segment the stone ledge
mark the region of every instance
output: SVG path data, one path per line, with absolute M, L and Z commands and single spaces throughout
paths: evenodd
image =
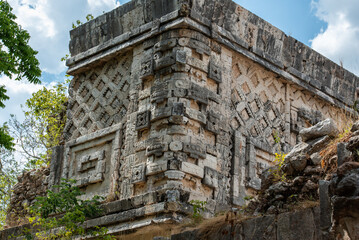
M 144 15 L 153 14 L 152 18 L 145 19 L 143 23 L 132 29 L 117 35 L 113 33 L 113 37 L 99 42 L 91 48 L 85 49 L 80 52 L 71 52 L 74 56 L 66 62 L 69 67 L 68 73 L 73 74 L 83 70 L 91 63 L 105 61 L 115 54 L 169 29 L 185 25 L 209 36 L 271 70 L 288 80 L 304 88 L 326 100 L 351 112 L 350 106 L 353 105 L 355 90 L 358 84 L 357 77 L 303 44 L 288 36 L 278 29 L 229 0 L 219 3 L 212 1 L 208 1 L 208 5 L 220 5 L 224 8 L 223 13 L 219 14 L 217 9 L 210 11 L 215 11 L 217 17 L 224 14 L 224 20 L 220 21 L 208 13 L 201 11 L 202 6 L 194 0 L 188 17 L 183 17 L 178 12 L 181 8 L 180 1 L 172 0 L 167 8 L 163 10 L 162 0 L 157 0 L 152 3 L 160 8 L 155 15 L 148 7 L 149 2 L 132 1 L 114 10 L 127 14 L 137 8 L 141 8 Z M 234 8 L 239 8 L 245 15 L 242 20 L 252 24 L 256 23 L 255 31 L 258 36 L 254 45 L 249 43 L 237 33 L 239 26 L 229 31 L 231 27 L 229 23 L 235 15 Z M 110 12 L 99 17 L 105 21 L 98 26 L 109 25 L 117 19 Z M 309 62 L 325 66 L 314 72 L 305 69 L 304 63 Z M 261 35 L 273 41 L 274 46 L 266 48 L 259 40 Z M 304 60 L 301 62 L 289 63 L 294 55 Z M 79 27 L 86 29 L 95 24 L 91 21 Z M 72 39 L 78 37 L 75 33 L 83 31 L 80 29 L 71 31 Z M 116 17 L 123 19 L 126 16 L 120 15 Z M 305 57 L 301 51 L 307 53 Z
M 115 234 L 150 225 L 154 223 L 181 222 L 187 216 L 192 215 L 192 210 L 187 203 L 181 202 L 179 198 L 177 202 L 173 202 L 171 198 L 172 191 L 166 195 L 166 191 L 164 190 L 160 192 L 151 192 L 128 199 L 120 200 L 102 204 L 104 211 L 100 216 L 85 221 L 83 225 L 86 230 L 98 226 L 106 226 L 109 230 L 108 234 Z M 31 228 L 31 224 L 26 224 L 21 226 L 11 228 L 0 231 L 0 235 L 1 239 L 23 239 L 19 237 L 15 238 L 11 238 L 11 236 L 15 236 L 20 234 L 25 230 Z M 91 238 L 91 235 L 86 237 Z

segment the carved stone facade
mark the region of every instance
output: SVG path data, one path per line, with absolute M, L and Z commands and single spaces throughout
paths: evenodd
M 165 202 L 164 208 L 169 212 L 186 213 L 181 207 L 172 210 L 168 202 L 185 202 L 192 199 L 208 201 L 207 208 L 213 211 L 219 211 L 223 205 L 243 205 L 245 196 L 260 188 L 261 182 L 259 176 L 263 169 L 273 164 L 275 152 L 288 150 L 298 142 L 298 131 L 302 128 L 329 117 L 337 121 L 343 120 L 355 98 L 355 90 L 358 85 L 357 77 L 230 1 L 200 0 L 134 0 L 71 31 L 70 48 L 72 58 L 68 60 L 69 74 L 74 76 L 70 86 L 70 101 L 67 114 L 68 120 L 64 133 L 66 140 L 64 156 L 59 160 L 60 174 L 51 173 L 50 182 L 59 182 L 59 176 L 76 179 L 79 186 L 83 188 L 87 197 L 102 195 L 110 201 L 132 199 L 132 208 Z M 138 201 L 149 194 L 155 194 L 155 200 L 147 205 L 145 200 Z M 136 218 L 147 216 L 147 212 L 156 213 L 163 211 L 152 209 L 136 214 Z

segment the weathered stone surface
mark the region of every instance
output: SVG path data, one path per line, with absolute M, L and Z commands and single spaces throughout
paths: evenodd
M 357 169 L 352 170 L 348 167 L 346 171 L 342 170 L 341 175 L 336 176 L 331 180 L 330 187 L 330 193 L 332 208 L 332 213 L 333 223 L 332 228 L 342 236 L 344 236 L 344 231 L 349 235 L 350 239 L 357 239 L 359 236 L 359 230 L 358 226 L 359 222 L 359 213 L 358 209 L 359 199 L 359 170 Z M 347 163 L 346 163 L 341 166 L 344 167 Z
M 286 155 L 285 160 L 286 164 L 290 165 L 288 166 L 287 167 L 287 173 L 290 174 L 291 174 L 292 171 L 289 169 L 293 169 L 295 171 L 300 171 L 304 170 L 307 164 L 309 157 L 307 153 L 307 150 L 311 147 L 307 144 L 305 143 L 301 143 L 297 145 Z
M 276 239 L 276 230 L 277 226 L 276 225 L 275 216 L 271 215 L 263 217 L 257 218 L 256 218 L 246 221 L 243 224 L 243 233 L 244 237 L 243 239 L 249 238 L 256 239 L 269 239 L 273 240 Z
M 324 232 L 329 232 L 330 227 L 332 226 L 331 215 L 331 205 L 329 193 L 329 187 L 330 181 L 320 180 L 319 183 L 319 188 L 320 208 L 320 229 Z
M 322 157 L 319 152 L 315 152 L 317 153 L 313 153 L 310 157 L 310 158 L 314 165 L 320 165 L 321 163 Z
M 337 127 L 332 119 L 328 118 L 328 119 L 318 123 L 310 128 L 302 129 L 299 134 L 302 138 L 303 141 L 306 142 L 313 139 L 327 135 L 332 137 L 336 136 L 339 132 L 338 128 Z
M 203 183 L 209 186 L 214 188 L 218 188 L 218 172 L 215 170 L 208 167 L 205 167 L 204 170 L 204 174 Z
M 354 151 L 357 149 L 358 149 L 359 145 L 359 135 L 355 135 L 357 136 L 352 137 L 347 144 L 347 148 L 348 150 L 353 152 Z
M 278 216 L 277 223 L 277 240 L 293 240 L 302 239 L 315 240 L 320 239 L 316 231 L 316 227 L 318 227 L 318 223 L 315 222 L 313 211 L 310 209 L 305 209 L 307 210 L 291 213 L 285 213 Z
M 347 150 L 347 143 L 342 143 L 342 142 L 337 144 L 337 155 L 338 157 L 337 162 L 338 160 L 337 166 L 339 167 L 344 163 L 345 163 L 348 158 L 352 155 L 350 151 Z
M 134 0 L 71 31 L 70 51 L 73 56 L 67 62 L 70 74 L 74 76 L 69 88 L 68 120 L 64 131 L 65 151 L 59 162 L 60 170 L 50 171 L 55 180 L 60 171 L 62 177 L 76 179 L 88 198 L 96 194 L 121 202 L 123 211 L 101 218 L 101 223 L 114 225 L 121 221 L 127 221 L 163 212 L 167 204 L 160 202 L 167 197 L 162 195 L 149 203 L 143 200 L 145 194 L 155 189 L 164 193 L 168 190 L 180 195 L 179 199 L 198 199 L 212 203 L 212 210 L 227 209 L 232 204 L 243 204 L 243 197 L 261 189 L 260 176 L 265 168 L 273 165 L 274 153 L 289 149 L 297 144 L 299 129 L 305 143 L 295 147 L 287 156 L 284 170 L 289 175 L 304 171 L 305 179 L 299 179 L 287 186 L 277 185 L 270 190 L 279 203 L 287 198 L 294 189 L 315 192 L 318 174 L 317 168 L 308 165 L 319 164 L 318 153 L 328 142 L 329 137 L 337 132 L 332 120 L 317 122 L 335 112 L 339 120 L 345 117 L 339 109 L 349 110 L 354 98 L 358 78 L 229 0 L 220 1 L 154 0 L 148 1 Z M 175 206 L 173 200 L 166 211 L 169 215 L 174 211 L 186 212 L 185 207 Z M 248 227 L 247 231 L 259 237 L 264 233 L 255 227 Z M 285 235 L 266 228 L 269 239 Z M 355 150 L 359 142 L 353 138 L 347 149 Z M 150 224 L 153 219 L 140 219 L 144 225 Z M 312 183 L 307 180 L 310 174 L 314 174 Z M 309 129 L 303 129 L 310 124 L 318 124 Z M 168 219 L 164 214 L 155 220 Z M 91 221 L 92 226 L 96 225 L 96 220 Z M 182 195 L 183 188 L 188 192 Z
M 359 121 L 357 121 L 352 125 L 351 130 L 351 132 L 355 132 L 355 131 L 359 130 Z
M 22 174 L 18 176 L 18 182 L 13 188 L 12 194 L 10 199 L 10 203 L 8 207 L 6 221 L 6 225 L 9 227 L 14 227 L 22 224 L 27 222 L 23 220 L 29 216 L 28 208 L 36 201 L 37 196 L 41 197 L 45 196 L 49 187 L 49 180 L 50 168 L 43 168 L 41 169 L 35 169 L 27 172 L 23 172 Z M 7 239 L 6 237 L 2 239 Z M 1 237 L 1 230 L 0 235 Z

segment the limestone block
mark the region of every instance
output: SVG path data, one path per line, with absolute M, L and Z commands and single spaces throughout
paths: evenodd
M 146 172 L 146 168 L 145 164 L 139 164 L 141 165 L 137 165 L 132 168 L 132 175 L 131 182 L 132 184 L 137 183 L 145 182 L 146 180 L 146 175 L 145 170 Z
M 212 61 L 210 61 L 209 65 L 208 74 L 208 78 L 209 78 L 217 82 L 217 83 L 221 83 L 222 81 L 222 72 L 221 67 L 220 67 Z
M 186 116 L 191 119 L 198 121 L 201 123 L 206 124 L 206 122 L 207 120 L 205 115 L 199 111 L 187 107 L 186 109 L 185 107 L 185 116 Z
M 335 137 L 339 132 L 339 131 L 336 125 L 332 119 L 329 118 L 309 128 L 303 129 L 301 130 L 299 134 L 304 142 L 320 137 L 327 135 L 333 137 Z
M 203 146 L 195 144 L 189 143 L 184 143 L 183 146 L 183 151 L 189 154 L 190 157 L 198 159 L 199 158 L 205 158 L 206 156 L 206 150 Z
M 161 108 L 156 108 L 153 112 L 152 116 L 153 116 L 151 120 L 152 122 L 155 121 L 159 120 L 163 118 L 170 117 L 172 113 L 172 107 L 159 107 Z
M 347 150 L 347 143 L 342 143 L 342 142 L 337 144 L 337 158 L 338 156 L 337 162 L 338 160 L 337 166 L 340 167 L 352 154 L 351 152 Z
M 164 152 L 166 149 L 166 148 L 164 143 L 155 142 L 151 144 L 146 148 L 146 156 L 150 156 L 155 155 L 157 157 L 162 156 Z
M 185 135 L 187 134 L 187 130 L 185 126 L 173 125 L 171 127 L 170 125 L 168 129 L 167 130 L 167 134 L 172 135 Z
M 196 176 L 202 179 L 204 176 L 204 169 L 194 164 L 187 162 L 182 162 L 181 170 L 186 173 L 188 173 L 192 175 Z
M 315 219 L 311 209 L 306 209 L 306 210 L 293 213 L 289 213 L 279 214 L 277 222 L 277 240 L 290 240 L 303 239 L 314 240 L 319 239 L 319 235 L 318 237 L 316 227 L 320 227 L 316 225 Z M 302 226 L 299 228 L 295 228 L 292 226 Z
M 183 116 L 184 114 L 184 104 L 182 103 L 174 103 L 173 106 L 172 111 L 172 115 L 175 116 Z
M 153 75 L 153 62 L 152 58 L 148 58 L 150 59 L 147 59 L 143 61 L 142 60 L 141 67 L 141 78 L 145 78 Z
M 351 132 L 355 132 L 355 131 L 359 130 L 359 121 L 357 121 L 352 125 Z
M 215 170 L 211 168 L 205 166 L 204 169 L 204 173 L 203 184 L 205 184 L 213 188 L 217 188 L 218 186 L 218 172 Z
M 320 228 L 325 231 L 329 230 L 332 224 L 331 219 L 331 206 L 329 192 L 329 182 L 324 180 L 320 180 L 319 183 L 319 188 L 320 208 Z
M 136 126 L 135 129 L 138 130 L 149 129 L 151 123 L 150 120 L 150 115 L 151 113 L 148 109 L 147 111 L 141 112 L 137 114 Z
M 168 161 L 162 160 L 154 163 L 150 163 L 146 165 L 146 176 L 148 176 L 160 173 L 166 171 L 168 168 Z
M 187 62 L 186 52 L 184 51 L 177 50 L 176 53 L 176 62 L 180 63 L 181 64 L 186 64 Z
M 166 39 L 164 40 L 159 42 L 154 45 L 154 51 L 156 52 L 160 52 L 161 50 L 161 52 L 169 50 L 175 47 L 176 45 L 176 40 L 174 39 Z
M 220 133 L 219 132 L 220 121 L 220 117 L 217 114 L 213 113 L 209 112 L 211 113 L 208 113 L 206 128 L 206 130 L 207 130 L 216 134 Z
M 180 151 L 182 150 L 183 146 L 182 142 L 177 141 L 173 141 L 175 142 L 171 142 L 169 145 L 169 148 L 170 150 L 175 152 Z
M 165 175 L 168 179 L 176 180 L 180 180 L 184 178 L 185 173 L 181 171 L 173 170 L 169 170 L 171 171 L 167 171 L 166 170 Z
M 155 102 L 158 103 L 162 102 L 169 97 L 168 83 L 166 82 L 161 82 L 157 81 L 151 88 L 151 102 Z
M 190 89 L 188 91 L 188 98 L 192 99 L 204 104 L 208 104 L 208 91 L 206 88 L 199 86 L 196 84 L 192 84 Z

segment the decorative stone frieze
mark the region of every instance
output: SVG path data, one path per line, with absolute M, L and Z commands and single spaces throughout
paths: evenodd
M 100 17 L 103 21 L 98 25 L 93 20 L 71 31 L 70 51 L 73 56 L 66 62 L 69 67 L 68 73 L 74 76 L 69 91 L 68 119 L 65 129 L 65 150 L 57 176 L 76 179 L 85 194 L 85 198 L 98 194 L 113 200 L 133 199 L 153 191 L 160 195 L 168 191 L 175 191 L 174 196 L 188 200 L 196 199 L 211 202 L 214 210 L 224 206 L 245 204 L 243 198 L 260 189 L 262 169 L 273 165 L 274 153 L 281 151 L 286 152 L 299 142 L 298 134 L 300 130 L 329 117 L 338 122 L 345 117 L 343 111 L 348 111 L 355 98 L 355 90 L 359 84 L 355 76 L 231 1 L 167 0 L 140 1 L 134 0 Z M 100 28 L 107 28 L 107 34 L 103 36 L 98 34 Z M 159 203 L 167 197 L 159 197 L 155 202 Z M 52 175 L 51 182 L 57 182 Z M 138 214 L 138 219 L 146 214 Z

